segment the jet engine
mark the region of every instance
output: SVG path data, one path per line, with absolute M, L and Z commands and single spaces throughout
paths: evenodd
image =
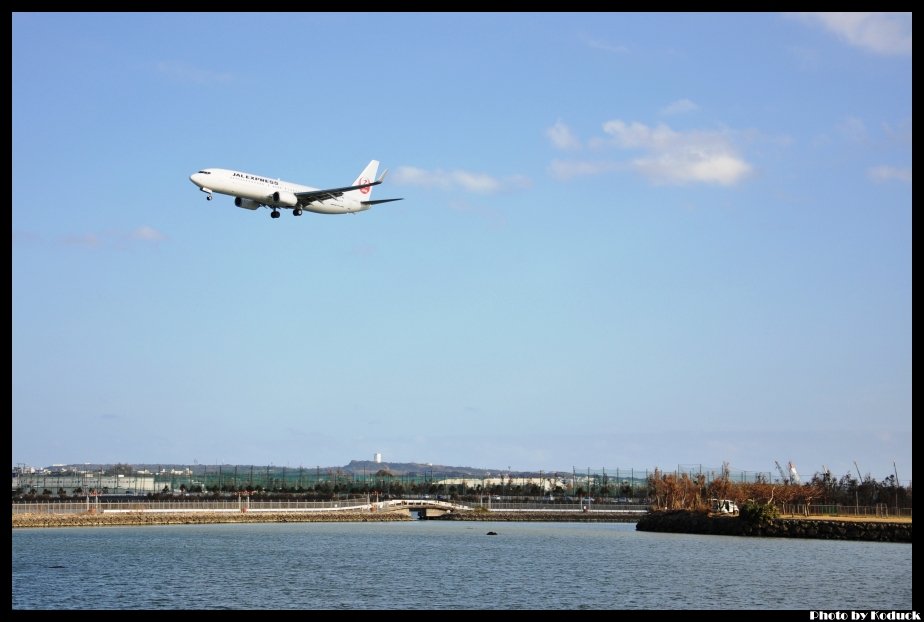
M 255 210 L 260 207 L 260 203 L 249 199 L 240 197 L 236 197 L 234 200 L 234 204 L 238 207 L 251 210 Z
M 290 207 L 295 207 L 298 203 L 298 199 L 292 192 L 282 192 L 278 191 L 273 193 L 272 197 L 275 204 Z

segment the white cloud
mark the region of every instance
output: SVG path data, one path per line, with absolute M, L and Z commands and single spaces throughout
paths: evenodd
M 530 185 L 529 179 L 524 176 L 516 175 L 501 179 L 487 174 L 467 171 L 459 169 L 450 171 L 436 170 L 428 170 L 410 166 L 404 166 L 396 168 L 393 179 L 396 183 L 425 187 L 445 189 L 460 189 L 471 192 L 488 194 L 512 188 L 522 188 Z
M 683 98 L 672 102 L 663 108 L 661 110 L 662 114 L 669 115 L 675 115 L 694 111 L 699 109 L 699 106 L 694 102 L 687 98 Z
M 580 148 L 580 141 L 566 124 L 559 120 L 552 126 L 546 130 L 546 134 L 554 146 L 559 149 L 566 150 L 575 150 Z
M 158 242 L 167 240 L 167 236 L 161 232 L 149 226 L 145 225 L 138 228 L 131 232 L 130 236 L 132 239 L 151 242 Z
M 912 183 L 912 167 L 895 167 L 884 165 L 869 168 L 868 174 L 871 179 L 877 182 L 899 181 L 908 183 Z
M 616 146 L 625 149 L 640 150 L 647 153 L 631 161 L 632 167 L 656 183 L 680 184 L 694 182 L 712 183 L 722 185 L 732 185 L 744 179 L 753 168 L 738 155 L 727 132 L 700 130 L 677 132 L 663 123 L 654 128 L 638 122 L 628 124 L 620 120 L 612 120 L 603 125 L 604 132 L 609 135 Z
M 889 13 L 833 12 L 831 13 L 798 13 L 790 15 L 805 22 L 819 25 L 838 36 L 849 44 L 878 54 L 912 56 L 912 13 Z
M 489 175 L 482 173 L 477 173 L 461 170 L 455 170 L 448 174 L 449 179 L 455 184 L 470 192 L 490 193 L 498 191 L 502 185 L 500 181 Z
M 233 78 L 232 73 L 212 71 L 198 68 L 183 62 L 173 61 L 162 61 L 157 63 L 156 70 L 174 80 L 208 86 L 213 85 L 232 82 Z
M 392 175 L 392 181 L 401 184 L 425 186 L 432 186 L 437 185 L 431 174 L 425 170 L 416 167 L 406 166 L 397 167 Z

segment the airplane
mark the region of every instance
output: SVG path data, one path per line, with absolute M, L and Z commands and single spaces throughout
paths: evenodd
M 367 210 L 374 205 L 401 200 L 400 198 L 371 200 L 372 187 L 381 184 L 388 170 L 376 179 L 379 162 L 372 159 L 351 185 L 337 188 L 318 189 L 273 178 L 232 170 L 216 168 L 203 169 L 191 175 L 190 179 L 201 191 L 206 193 L 206 199 L 211 201 L 213 192 L 233 196 L 235 205 L 241 208 L 255 210 L 260 207 L 271 208 L 271 218 L 280 218 L 279 209 L 292 209 L 295 216 L 301 216 L 304 210 L 324 214 L 354 213 Z

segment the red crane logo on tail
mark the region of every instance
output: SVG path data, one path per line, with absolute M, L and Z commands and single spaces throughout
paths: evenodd
M 367 187 L 360 188 L 360 192 L 363 194 L 367 194 L 371 191 L 371 186 L 365 186 Z M 359 185 L 367 184 L 371 182 L 367 178 L 362 178 Z

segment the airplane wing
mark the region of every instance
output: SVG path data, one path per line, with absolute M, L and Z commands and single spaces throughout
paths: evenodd
M 299 205 L 307 205 L 311 203 L 339 197 L 345 193 L 354 190 L 358 190 L 371 187 L 382 183 L 382 177 L 376 181 L 358 185 L 330 189 L 316 190 L 294 193 L 298 200 Z
M 364 205 L 374 205 L 401 200 L 404 200 L 401 198 L 395 198 L 391 199 L 384 199 L 378 200 L 362 201 L 361 203 Z

